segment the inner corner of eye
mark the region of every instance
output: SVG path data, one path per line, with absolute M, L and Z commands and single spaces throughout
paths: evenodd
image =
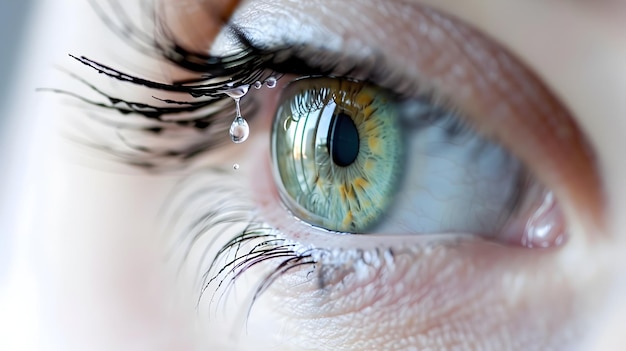
M 294 215 L 314 226 L 336 232 L 390 234 L 472 234 L 503 243 L 527 247 L 552 247 L 564 242 L 565 227 L 558 205 L 553 196 L 528 173 L 524 166 L 503 147 L 482 137 L 456 114 L 422 99 L 398 102 L 392 93 L 374 85 L 334 78 L 305 78 L 291 82 L 283 94 L 273 122 L 271 137 L 272 158 L 276 183 L 284 203 Z

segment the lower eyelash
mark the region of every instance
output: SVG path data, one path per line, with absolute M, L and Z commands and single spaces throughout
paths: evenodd
M 174 233 L 174 242 L 170 250 L 170 260 L 179 255 L 179 274 L 194 252 L 200 254 L 197 270 L 199 293 L 197 303 L 198 308 L 205 297 L 209 300 L 209 306 L 217 305 L 231 293 L 239 280 L 255 268 L 261 267 L 266 270 L 254 287 L 247 311 L 248 315 L 256 302 L 279 278 L 296 270 L 301 270 L 303 283 L 313 282 L 320 292 L 330 292 L 341 286 L 346 278 L 353 275 L 359 280 L 378 274 L 379 270 L 393 268 L 395 256 L 405 251 L 414 253 L 415 248 L 398 250 L 377 248 L 372 250 L 350 249 L 329 250 L 300 244 L 284 237 L 279 231 L 260 220 L 237 179 L 226 169 L 211 168 L 198 172 L 181 183 L 174 191 L 174 195 L 168 203 L 165 216 L 169 221 L 166 231 Z
M 215 256 L 209 269 L 205 274 L 203 286 L 199 299 L 209 287 L 214 286 L 212 301 L 219 290 L 223 287 L 223 295 L 228 293 L 238 280 L 249 270 L 265 262 L 272 263 L 273 267 L 270 272 L 265 275 L 255 289 L 248 310 L 248 314 L 259 297 L 279 278 L 290 271 L 298 268 L 311 267 L 311 273 L 315 268 L 316 263 L 311 252 L 295 252 L 294 247 L 298 244 L 291 244 L 285 239 L 281 238 L 276 234 L 271 234 L 271 229 L 245 231 L 237 236 L 221 249 L 219 254 Z M 252 246 L 251 250 L 242 250 L 242 246 Z M 227 259 L 224 264 L 217 265 L 223 258 Z M 229 260 L 230 252 L 234 252 L 233 258 Z
M 175 196 L 168 203 L 166 218 L 170 219 L 167 232 L 174 231 L 175 241 L 170 251 L 170 257 L 180 252 L 179 272 L 188 261 L 192 252 L 197 249 L 201 251 L 197 269 L 201 274 L 198 301 L 198 306 L 208 291 L 213 290 L 210 299 L 211 304 L 221 290 L 220 299 L 227 295 L 234 285 L 246 272 L 264 263 L 272 263 L 272 268 L 257 286 L 250 308 L 256 299 L 281 275 L 297 267 L 314 266 L 313 251 L 295 249 L 298 245 L 281 237 L 280 233 L 255 217 L 254 208 L 241 190 L 236 180 L 226 176 L 228 171 L 224 169 L 211 168 L 197 173 L 180 184 L 174 191 Z M 209 242 L 202 246 L 203 239 Z M 218 241 L 227 241 L 217 246 Z M 246 226 L 237 230 L 236 226 Z

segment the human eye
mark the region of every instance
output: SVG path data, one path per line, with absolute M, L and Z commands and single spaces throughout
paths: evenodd
M 497 145 L 482 138 L 449 109 L 436 107 L 432 99 L 398 99 L 376 86 L 339 79 L 311 78 L 294 81 L 284 94 L 272 126 L 272 157 L 280 196 L 288 209 L 306 222 L 333 231 L 371 234 L 385 232 L 409 234 L 471 233 L 491 237 L 497 241 L 532 247 L 552 247 L 564 240 L 561 215 L 551 196 L 531 179 L 518 161 Z M 509 220 L 521 216 L 522 220 Z
M 491 40 L 439 12 L 412 3 L 364 4 L 358 9 L 340 2 L 312 5 L 291 3 L 278 10 L 272 2 L 244 4 L 234 16 L 235 44 L 245 46 L 254 54 L 233 62 L 247 66 L 246 75 L 238 76 L 237 65 L 194 65 L 182 55 L 169 57 L 190 70 L 207 71 L 215 81 L 157 86 L 133 76 L 127 81 L 159 89 L 192 94 L 199 102 L 211 101 L 220 119 L 202 116 L 179 119 L 175 128 L 200 130 L 200 144 L 170 152 L 143 147 L 136 150 L 160 159 L 194 154 L 210 142 L 203 169 L 194 171 L 172 199 L 173 221 L 169 223 L 183 267 L 198 277 L 201 299 L 211 309 L 207 339 L 248 347 L 257 343 L 290 349 L 489 349 L 566 349 L 584 324 L 578 302 L 587 303 L 579 287 L 592 278 L 572 279 L 581 269 L 571 258 L 584 256 L 588 239 L 583 229 L 597 224 L 601 199 L 593 154 L 568 112 L 531 72 Z M 250 139 L 236 146 L 227 140 L 228 127 L 234 117 L 234 104 L 225 91 L 247 85 L 248 92 L 241 102 L 243 115 L 250 119 Z M 173 102 L 183 108 L 123 104 L 112 109 L 145 116 L 195 112 L 194 100 Z M 122 80 L 131 77 L 83 57 L 80 61 Z M 249 312 L 247 333 L 238 334 L 236 341 L 221 332 L 241 329 L 240 316 Z M 280 77 L 277 88 L 255 90 L 252 86 L 271 77 Z M 341 13 L 345 27 L 331 13 Z

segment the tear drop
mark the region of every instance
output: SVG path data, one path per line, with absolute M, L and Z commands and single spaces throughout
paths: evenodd
M 523 245 L 530 248 L 536 247 L 541 248 L 546 248 L 561 245 L 565 239 L 565 229 L 563 226 L 563 216 L 560 209 L 557 204 L 552 192 L 548 192 L 545 196 L 542 204 L 531 217 L 526 224 L 525 234 L 521 241 Z
M 247 121 L 241 116 L 237 116 L 233 121 L 230 127 L 229 131 L 231 139 L 234 143 L 242 143 L 246 141 L 249 135 L 249 127 Z
M 234 170 L 238 170 L 240 167 L 241 166 L 237 163 L 235 163 L 234 165 L 233 163 L 233 168 Z
M 246 141 L 249 135 L 249 127 L 247 121 L 242 117 L 241 112 L 240 103 L 240 99 L 247 94 L 250 86 L 248 85 L 240 85 L 242 86 L 232 87 L 223 92 L 233 99 L 236 105 L 236 116 L 231 125 L 229 131 L 231 139 L 234 143 L 242 143 Z
M 262 88 L 263 84 L 262 82 L 258 81 L 256 81 L 253 85 L 254 88 L 257 89 L 257 90 Z
M 275 88 L 277 84 L 277 79 L 274 77 L 268 77 L 265 81 L 265 85 L 269 88 Z
M 224 91 L 225 94 L 232 98 L 236 100 L 241 98 L 246 95 L 249 89 L 249 85 L 243 85 L 235 87 L 234 87 Z

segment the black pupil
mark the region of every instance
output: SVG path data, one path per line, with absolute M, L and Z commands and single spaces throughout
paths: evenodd
M 350 116 L 342 112 L 333 119 L 331 127 L 329 130 L 329 137 L 330 153 L 333 161 L 337 166 L 344 167 L 351 165 L 357 158 L 359 151 L 359 136 L 357 128 Z

